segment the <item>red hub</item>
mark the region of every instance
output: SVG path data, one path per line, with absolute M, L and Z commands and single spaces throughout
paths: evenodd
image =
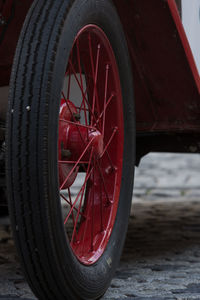
M 58 151 L 59 165 L 60 195 L 66 203 L 64 214 L 64 221 L 65 227 L 71 247 L 76 257 L 84 264 L 89 265 L 95 263 L 104 252 L 111 235 L 117 213 L 121 181 L 123 153 L 123 109 L 119 76 L 114 53 L 108 40 L 103 31 L 95 25 L 87 25 L 78 33 L 71 51 L 64 81 L 60 110 Z
M 60 114 L 60 119 L 64 122 L 60 124 L 59 133 L 59 160 L 63 161 L 66 159 L 70 159 L 70 161 L 66 162 L 65 166 L 60 165 L 59 169 L 59 173 L 60 183 L 65 181 L 66 177 L 72 169 L 74 164 L 79 158 L 84 151 L 86 145 L 90 145 L 81 160 L 86 164 L 89 162 L 89 158 L 91 149 L 92 147 L 93 154 L 96 158 L 100 158 L 103 153 L 104 146 L 103 141 L 103 136 L 94 126 L 93 128 L 82 126 L 79 120 L 79 115 L 74 105 L 68 100 L 61 99 L 61 103 Z M 63 188 L 67 188 L 72 185 L 76 177 L 78 170 L 78 166 L 64 184 Z

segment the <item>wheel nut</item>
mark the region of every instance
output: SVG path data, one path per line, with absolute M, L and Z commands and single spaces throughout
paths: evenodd
M 80 121 L 81 117 L 79 113 L 73 113 L 73 119 L 77 120 L 75 121 Z
M 72 154 L 71 155 L 71 151 L 67 149 L 68 150 L 63 149 L 62 152 L 62 157 L 69 158 L 70 158 Z
M 72 154 L 70 150 L 69 149 L 65 149 L 64 147 L 64 143 L 62 141 L 61 144 L 61 157 L 64 158 L 70 158 Z
M 105 170 L 105 173 L 108 175 L 112 173 L 113 169 L 113 167 L 112 166 L 108 166 Z

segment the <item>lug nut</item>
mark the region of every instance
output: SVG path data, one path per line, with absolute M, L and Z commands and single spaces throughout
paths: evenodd
M 64 149 L 64 144 L 65 143 L 61 142 L 61 157 L 67 159 L 65 158 L 70 158 L 72 154 L 70 150 L 68 149 Z
M 117 167 L 115 166 L 109 166 L 105 169 L 105 173 L 108 175 L 112 173 L 112 172 L 116 172 L 117 171 Z
M 73 117 L 76 121 L 80 121 L 81 117 L 79 113 L 73 113 Z
M 105 173 L 108 175 L 112 173 L 113 169 L 113 167 L 112 166 L 108 166 L 105 170 Z
M 72 155 L 70 150 L 66 149 L 62 149 L 61 152 L 62 158 L 70 158 L 71 156 Z

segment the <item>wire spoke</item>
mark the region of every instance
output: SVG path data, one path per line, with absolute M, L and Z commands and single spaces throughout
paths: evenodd
M 84 93 L 83 94 L 84 99 L 86 102 L 90 112 L 93 116 L 95 119 L 95 116 L 92 111 L 91 107 L 88 100 L 87 99 Z M 75 78 L 78 84 L 80 89 L 81 89 L 81 85 L 75 72 L 73 65 L 71 65 Z M 69 63 L 71 64 L 70 60 Z
M 60 118 L 59 121 L 67 123 L 72 125 L 77 126 L 84 128 L 91 129 L 92 130 L 96 130 L 96 128 L 92 126 L 88 125 L 80 124 L 82 123 L 77 123 L 67 120 Z
M 90 169 L 92 158 L 94 150 L 94 149 L 93 147 L 90 155 L 89 162 L 86 175 L 82 188 L 83 188 L 81 193 L 81 197 L 79 205 L 78 212 L 76 218 L 75 224 L 72 236 L 71 243 L 73 243 L 74 237 L 76 231 L 76 227 L 78 222 L 79 214 L 80 216 L 80 211 L 82 204 L 83 197 L 87 181 L 88 180 L 86 180 Z M 89 180 L 89 177 L 88 178 Z
M 78 201 L 79 198 L 82 191 L 85 187 L 84 183 L 80 190 L 73 204 L 69 213 L 64 222 L 64 224 L 66 224 L 71 214 L 71 213 L 75 206 Z M 93 168 L 94 167 L 92 167 L 85 179 L 85 182 L 87 182 L 92 172 Z
M 94 67 L 93 54 L 91 42 L 91 35 L 89 34 L 88 36 L 89 50 L 91 65 L 92 69 L 92 73 L 94 86 L 94 89 L 93 102 L 96 97 L 97 99 L 97 108 L 98 112 L 100 111 L 99 106 L 98 94 L 97 91 L 95 79 L 95 71 Z M 100 45 L 98 45 L 97 56 L 99 62 L 99 55 L 100 49 Z M 96 74 L 97 77 L 98 72 L 98 68 Z M 93 109 L 92 112 L 94 112 Z M 92 115 L 94 115 L 93 113 Z
M 81 83 L 80 83 L 75 70 L 73 65 L 70 59 L 69 62 L 69 63 L 72 69 L 73 74 L 79 87 L 84 98 L 86 101 L 86 97 L 82 86 L 81 87 Z
M 103 112 L 104 110 L 103 117 L 103 123 L 102 134 L 104 138 L 105 129 L 105 125 L 106 109 L 106 102 L 107 98 L 108 84 L 108 78 L 109 70 L 109 66 L 107 63 L 106 68 L 106 74 L 105 83 L 105 87 L 104 102 L 104 107 Z
M 68 198 L 65 198 L 63 194 L 60 194 L 63 199 L 71 206 L 72 206 L 71 197 L 69 202 L 69 200 L 66 199 Z M 75 220 L 74 213 L 72 210 L 72 214 L 73 226 L 75 225 Z
M 93 118 L 95 106 L 97 91 L 96 85 L 97 83 L 98 72 L 99 64 L 100 48 L 100 44 L 98 44 L 97 51 L 96 66 L 95 71 L 94 86 L 93 94 L 93 98 L 92 105 L 93 103 L 92 112 L 93 113 L 91 119 L 91 124 L 93 124 Z M 91 58 L 92 60 L 92 57 Z
M 68 204 L 72 207 L 73 204 L 72 203 L 71 195 L 69 196 L 70 200 L 68 200 L 61 192 L 60 195 L 63 199 L 64 200 L 65 200 L 67 204 Z M 79 210 L 75 207 L 72 208 L 77 212 Z M 80 212 L 80 214 L 83 215 L 81 216 L 85 218 L 85 215 L 84 214 Z M 68 195 L 70 190 L 68 187 L 69 192 L 68 190 Z
M 72 207 L 72 205 L 71 201 L 68 200 L 64 195 L 60 193 L 60 196 L 64 199 L 62 200 L 66 200 L 64 201 Z M 73 210 L 72 213 L 73 224 L 75 224 L 75 220 Z M 75 207 L 74 209 L 76 210 Z
M 88 112 L 89 110 L 84 103 L 85 103 L 85 99 L 87 99 L 86 96 L 88 92 L 88 85 L 85 90 L 84 95 L 82 99 L 80 107 L 76 108 L 79 110 L 79 113 L 82 111 Z
M 85 154 L 95 138 L 96 137 L 93 137 L 85 148 L 81 155 L 70 172 L 69 173 L 68 175 L 62 184 L 60 188 L 60 190 L 62 190 L 68 180 L 76 168 L 80 162 L 82 158 Z
M 114 95 L 115 94 L 112 94 L 106 103 L 105 108 L 104 110 L 103 108 L 103 110 L 100 114 L 97 120 L 96 121 L 96 122 L 93 126 L 95 127 L 99 122 L 103 115 L 107 109 L 108 105 L 110 104 L 112 99 L 113 99 Z
M 102 158 L 105 153 L 106 151 L 107 153 L 107 150 L 113 139 L 115 135 L 118 130 L 118 128 L 114 128 L 113 132 L 107 144 L 104 149 L 102 154 L 101 155 Z
M 86 107 L 85 100 L 85 97 L 86 99 L 85 94 L 83 90 L 83 84 L 82 73 L 80 59 L 80 55 L 79 40 L 77 40 L 76 45 L 77 52 L 78 64 L 80 77 L 81 85 L 81 91 L 83 99 L 82 101 L 83 103 L 84 108 L 85 124 L 88 125 L 86 110 L 85 111 Z
M 77 162 L 75 161 L 65 161 L 59 160 L 58 163 L 61 164 L 74 164 Z M 88 164 L 88 161 L 80 161 L 79 164 Z

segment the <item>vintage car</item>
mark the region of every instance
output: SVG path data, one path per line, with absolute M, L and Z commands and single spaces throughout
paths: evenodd
M 7 202 L 16 246 L 26 278 L 36 296 L 41 300 L 70 299 L 99 299 L 106 291 L 117 267 L 124 244 L 132 198 L 134 169 L 144 155 L 151 151 L 196 153 L 200 153 L 200 0 L 57 0 L 0 0 L 0 193 L 1 213 L 5 213 Z

